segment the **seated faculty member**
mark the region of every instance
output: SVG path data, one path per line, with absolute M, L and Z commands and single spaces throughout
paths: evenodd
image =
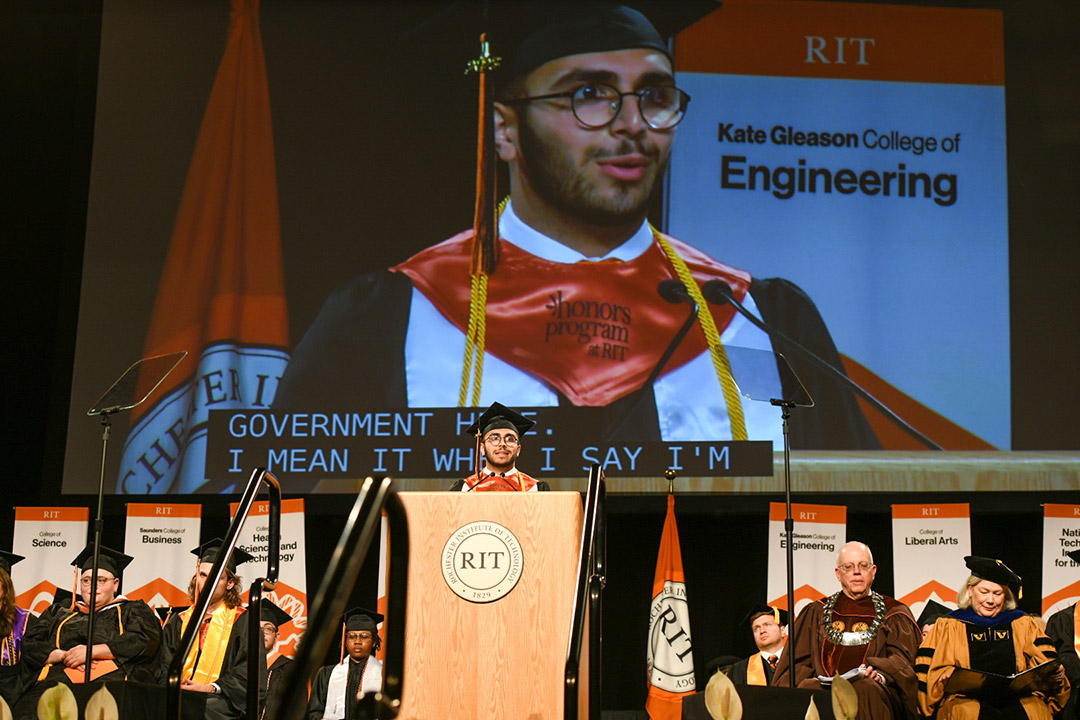
M 758 652 L 748 658 L 744 658 L 733 665 L 729 676 L 734 683 L 764 686 L 770 685 L 781 653 L 784 647 L 786 635 L 787 611 L 763 604 L 752 609 L 743 620 L 742 625 L 750 629 Z
M 320 667 L 313 681 L 305 720 L 352 720 L 356 702 L 366 694 L 382 691 L 382 663 L 372 655 L 382 646 L 376 626 L 384 619 L 381 614 L 362 608 L 356 608 L 346 613 L 343 630 L 343 658 L 337 665 Z
M 129 600 L 119 592 L 123 571 L 133 558 L 103 545 L 100 550 L 96 588 L 92 578 L 93 546 L 87 546 L 72 563 L 80 572 L 80 599 L 73 607 L 54 604 L 44 611 L 23 639 L 22 658 L 32 684 L 25 691 L 14 709 L 15 717 L 35 716 L 37 701 L 45 690 L 59 683 L 72 685 L 85 682 L 85 663 L 91 662 L 91 680 L 133 680 L 152 683 L 156 676 L 156 663 L 161 631 L 160 623 L 148 605 L 140 600 Z M 92 642 L 88 642 L 88 616 L 91 593 L 95 593 L 95 615 Z
M 1072 689 L 1069 700 L 1061 715 L 1061 720 L 1076 720 L 1077 699 L 1080 694 L 1080 657 L 1080 625 L 1077 618 L 1077 607 L 1075 603 L 1051 615 L 1047 623 L 1047 634 L 1053 643 Z M 1080 550 L 1073 550 L 1066 555 L 1075 562 L 1080 563 Z
M 1047 662 L 1058 656 L 1046 634 L 1041 619 L 1017 609 L 1016 602 L 1021 593 L 1021 578 L 1000 560 L 968 555 L 964 560 L 971 573 L 958 592 L 957 602 L 959 609 L 938 620 L 918 651 L 916 667 L 919 683 L 919 705 L 923 715 L 943 720 L 989 719 L 1050 720 L 1067 704 L 1071 688 L 1061 667 L 1046 686 L 1019 698 L 978 699 L 965 695 L 945 692 L 948 681 L 958 667 L 1009 676 Z
M 211 592 L 211 598 L 204 617 L 196 620 L 200 627 L 198 636 L 182 665 L 181 686 L 183 690 L 208 694 L 205 717 L 211 720 L 230 720 L 246 717 L 247 695 L 248 622 L 241 604 L 240 579 L 236 574 L 236 566 L 255 559 L 241 548 L 235 548 L 217 585 L 206 589 L 206 582 L 223 547 L 223 541 L 216 538 L 191 551 L 198 559 L 197 569 L 189 585 L 188 595 L 193 604 L 203 592 Z M 195 609 L 193 605 L 182 612 L 171 616 L 164 626 L 160 664 L 160 676 L 164 682 Z M 260 685 L 260 703 L 264 695 L 265 684 L 264 680 Z M 259 666 L 267 667 L 263 656 Z
M 538 481 L 516 468 L 516 462 L 522 451 L 522 437 L 535 425 L 534 421 L 496 402 L 491 405 L 467 430 L 466 434 L 476 437 L 475 463 L 476 471 L 467 478 L 458 481 L 451 486 L 450 491 L 471 492 L 483 492 L 494 491 L 517 492 L 549 491 L 550 487 L 546 481 Z
M 809 604 L 798 614 L 794 628 L 795 637 L 790 639 L 781 657 L 772 686 L 789 687 L 789 668 L 794 667 L 796 686 L 808 689 L 822 689 L 821 679 L 854 672 L 850 678 L 858 699 L 858 719 L 863 720 L 894 720 L 914 716 L 918 695 L 913 663 L 919 643 L 919 629 L 909 608 L 895 599 L 873 592 L 872 586 L 877 570 L 870 549 L 861 542 L 849 542 L 842 547 L 838 555 L 835 573 L 842 589 L 834 594 Z

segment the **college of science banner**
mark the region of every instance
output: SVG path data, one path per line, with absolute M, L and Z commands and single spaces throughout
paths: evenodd
M 1047 620 L 1054 612 L 1067 607 L 1080 600 L 1080 565 L 1068 557 L 1067 553 L 1080 549 L 1080 505 L 1044 504 L 1044 533 L 1042 603 L 1042 614 Z
M 303 412 L 238 409 L 209 412 L 206 475 L 222 482 L 245 480 L 253 467 L 267 467 L 286 487 L 289 480 L 362 477 L 372 474 L 387 474 L 397 478 L 461 478 L 473 473 L 475 437 L 463 435 L 478 415 L 475 409 L 439 408 L 411 408 L 403 411 Z M 593 463 L 602 465 L 609 477 L 659 477 L 670 467 L 682 476 L 739 477 L 773 476 L 772 441 L 710 442 L 606 442 L 598 408 L 565 408 L 516 408 L 524 415 L 537 421 L 537 428 L 525 436 L 521 443 L 530 460 L 530 472 L 557 477 L 586 477 Z M 581 433 L 581 427 L 597 428 L 595 435 Z
M 201 505 L 192 504 L 128 503 L 124 553 L 134 558 L 123 574 L 123 590 L 125 595 L 134 600 L 142 600 L 152 607 L 182 607 L 190 605 L 187 590 L 198 564 L 197 559 L 191 552 L 200 545 Z
M 276 654 L 294 657 L 307 620 L 306 568 L 304 506 L 304 499 L 285 499 L 281 503 L 279 569 L 278 583 L 275 591 L 264 592 L 264 596 L 291 616 L 292 620 L 280 626 L 278 645 L 270 655 L 271 661 Z M 247 601 L 251 584 L 257 577 L 265 577 L 267 568 L 269 532 L 268 523 L 269 501 L 256 501 L 238 536 L 237 546 L 254 556 L 255 560 L 237 566 L 237 573 L 241 578 L 243 599 Z M 235 516 L 239 504 L 230 503 L 230 517 Z
M 892 386 L 906 396 L 903 407 L 930 425 L 935 412 L 954 425 L 940 437 L 948 445 L 984 443 L 1007 450 L 1010 441 L 1009 283 L 1003 24 L 1001 11 L 852 3 L 725 0 L 724 5 L 676 37 L 676 81 L 693 99 L 675 140 L 671 164 L 668 228 L 673 235 L 754 276 L 786 278 L 803 288 L 819 308 L 840 352 L 870 372 L 859 380 L 884 393 Z M 879 434 L 896 428 L 874 424 Z
M 835 573 L 837 554 L 846 541 L 846 506 L 799 504 L 792 503 L 793 529 L 793 564 L 795 605 L 797 613 L 808 603 L 833 593 L 839 588 Z M 786 533 L 784 527 L 786 508 L 785 503 L 770 503 L 768 574 L 767 592 L 768 604 L 787 610 Z
M 956 608 L 957 590 L 968 574 L 963 558 L 970 554 L 970 509 L 967 503 L 946 504 L 893 504 L 892 513 L 894 584 L 894 596 L 909 607 L 917 618 L 929 599 Z
M 16 507 L 12 552 L 26 559 L 13 566 L 11 575 L 16 592 L 16 604 L 38 614 L 49 607 L 58 587 L 76 592 L 76 570 L 71 564 L 87 544 L 89 509 L 84 507 Z

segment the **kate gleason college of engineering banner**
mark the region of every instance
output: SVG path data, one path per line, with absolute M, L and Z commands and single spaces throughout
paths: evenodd
M 838 551 L 846 543 L 846 506 L 840 506 L 792 503 L 793 529 L 793 550 L 794 596 L 797 613 L 808 603 L 833 593 L 838 588 L 835 572 Z M 786 533 L 784 527 L 786 508 L 785 503 L 770 503 L 768 574 L 767 592 L 768 604 L 787 610 L 787 586 Z

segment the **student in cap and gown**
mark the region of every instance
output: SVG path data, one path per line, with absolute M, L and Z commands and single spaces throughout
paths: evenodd
M 16 594 L 11 577 L 11 567 L 25 558 L 6 551 L 0 551 L 0 695 L 9 705 L 13 703 L 19 684 L 19 679 L 21 652 L 24 636 L 29 627 L 34 623 L 35 617 L 27 610 L 19 607 L 15 604 Z
M 495 491 L 518 492 L 549 491 L 550 487 L 546 481 L 538 481 L 516 468 L 516 461 L 522 450 L 522 437 L 535 425 L 534 421 L 496 402 L 491 405 L 467 430 L 466 434 L 476 438 L 474 473 L 467 478 L 458 481 L 451 486 L 450 492 L 480 492 Z M 483 456 L 483 465 L 481 468 L 481 447 Z
M 268 665 L 266 683 L 266 696 L 264 717 L 269 718 L 274 717 L 284 684 L 292 671 L 293 659 L 280 654 Z M 290 615 L 266 598 L 261 599 L 261 616 L 260 623 L 263 634 L 263 644 L 268 657 L 275 650 L 278 643 L 280 626 L 292 620 Z
M 1080 620 L 1079 622 L 1076 603 L 1054 613 L 1047 622 L 1047 634 L 1053 643 L 1072 689 L 1069 700 L 1061 715 L 1059 720 L 1076 720 L 1077 715 L 1076 710 L 1080 693 L 1080 641 Z M 1066 555 L 1075 562 L 1080 563 L 1080 550 L 1073 550 Z
M 129 600 L 118 592 L 123 571 L 133 558 L 102 545 L 99 557 L 94 619 L 91 680 L 132 680 L 153 683 L 156 675 L 156 657 L 160 640 L 160 624 L 151 609 L 142 600 Z M 80 602 L 73 607 L 55 603 L 45 610 L 24 637 L 22 658 L 30 675 L 25 677 L 29 683 L 14 709 L 16 717 L 34 714 L 38 699 L 45 690 L 59 683 L 76 684 L 84 682 L 87 654 L 88 606 L 91 596 L 93 546 L 87 546 L 72 563 L 80 572 Z
M 941 720 L 971 720 L 987 718 L 1049 720 L 1066 704 L 1070 690 L 1064 671 L 1059 670 L 1047 687 L 1019 698 L 990 701 L 965 695 L 945 692 L 946 683 L 957 667 L 966 668 L 1008 676 L 1037 666 L 1058 657 L 1054 647 L 1045 634 L 1041 619 L 1016 608 L 1016 601 L 1021 595 L 1021 578 L 1000 560 L 967 555 L 965 562 L 971 573 L 957 594 L 959 609 L 938 620 L 918 651 L 915 666 L 919 684 L 919 705 L 923 715 Z
M 362 608 L 356 608 L 346 613 L 343 628 L 343 643 L 342 660 L 337 665 L 320 667 L 313 682 L 305 720 L 352 720 L 352 713 L 357 700 L 365 694 L 382 691 L 382 664 L 372 655 L 382 646 L 376 627 L 384 618 L 381 614 Z
M 938 619 L 946 616 L 952 612 L 952 609 L 929 598 L 924 606 L 917 620 L 917 623 L 921 631 L 923 640 L 931 632 Z
M 226 720 L 245 717 L 247 698 L 248 623 L 240 595 L 240 579 L 236 574 L 236 566 L 255 559 L 241 548 L 235 548 L 216 587 L 212 591 L 211 600 L 198 637 L 182 667 L 181 680 L 183 690 L 207 693 L 206 718 L 213 720 Z M 169 669 L 195 607 L 190 607 L 182 612 L 171 616 L 162 631 L 162 648 L 159 673 L 162 683 L 167 680 Z M 194 603 L 222 549 L 223 541 L 216 538 L 191 551 L 198 559 L 197 568 L 188 590 L 189 599 Z M 259 685 L 261 705 L 264 696 L 265 682 L 263 678 Z M 264 656 L 259 667 L 266 669 Z
M 758 651 L 748 658 L 744 658 L 733 665 L 729 674 L 733 683 L 763 686 L 770 685 L 783 647 L 786 634 L 787 611 L 764 604 L 753 607 L 740 624 L 751 631 Z

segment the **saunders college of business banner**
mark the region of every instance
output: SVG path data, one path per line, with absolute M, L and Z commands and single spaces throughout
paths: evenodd
M 792 503 L 793 526 L 794 582 L 796 613 L 806 604 L 836 591 L 838 587 L 835 573 L 837 554 L 846 541 L 846 506 L 799 504 Z M 784 527 L 786 508 L 785 503 L 770 503 L 768 574 L 767 598 L 770 605 L 787 610 L 786 534 Z
M 306 625 L 307 613 L 304 499 L 282 500 L 280 530 L 279 579 L 276 590 L 265 593 L 264 596 L 290 615 L 292 620 L 279 627 L 278 647 L 270 654 L 271 662 L 277 653 L 293 658 Z M 236 566 L 242 581 L 242 596 L 247 600 L 251 583 L 257 578 L 266 576 L 269 536 L 268 520 L 269 502 L 261 501 L 254 504 L 250 515 L 241 529 L 237 545 L 255 557 L 254 561 Z M 233 502 L 230 506 L 230 515 L 234 517 L 239 505 Z
M 187 594 L 189 584 L 196 571 L 197 558 L 190 552 L 200 545 L 201 505 L 193 504 L 128 503 L 124 552 L 134 558 L 124 573 L 123 590 L 125 595 L 131 599 L 144 601 L 153 608 L 186 606 L 191 604 Z
M 76 570 L 71 564 L 87 544 L 89 508 L 39 507 L 16 507 L 12 552 L 26 559 L 12 567 L 12 580 L 16 590 L 16 604 L 40 615 L 51 603 L 58 587 L 76 592 Z
M 909 606 L 917 618 L 927 601 L 932 600 L 952 608 L 956 607 L 957 590 L 968 574 L 963 558 L 971 554 L 970 523 L 970 509 L 967 503 L 929 505 L 917 504 L 893 505 L 892 517 L 893 541 L 894 596 Z
M 1080 549 L 1080 505 L 1054 504 L 1044 504 L 1044 543 L 1043 560 L 1042 613 L 1044 618 L 1080 600 L 1080 565 L 1066 555 Z

